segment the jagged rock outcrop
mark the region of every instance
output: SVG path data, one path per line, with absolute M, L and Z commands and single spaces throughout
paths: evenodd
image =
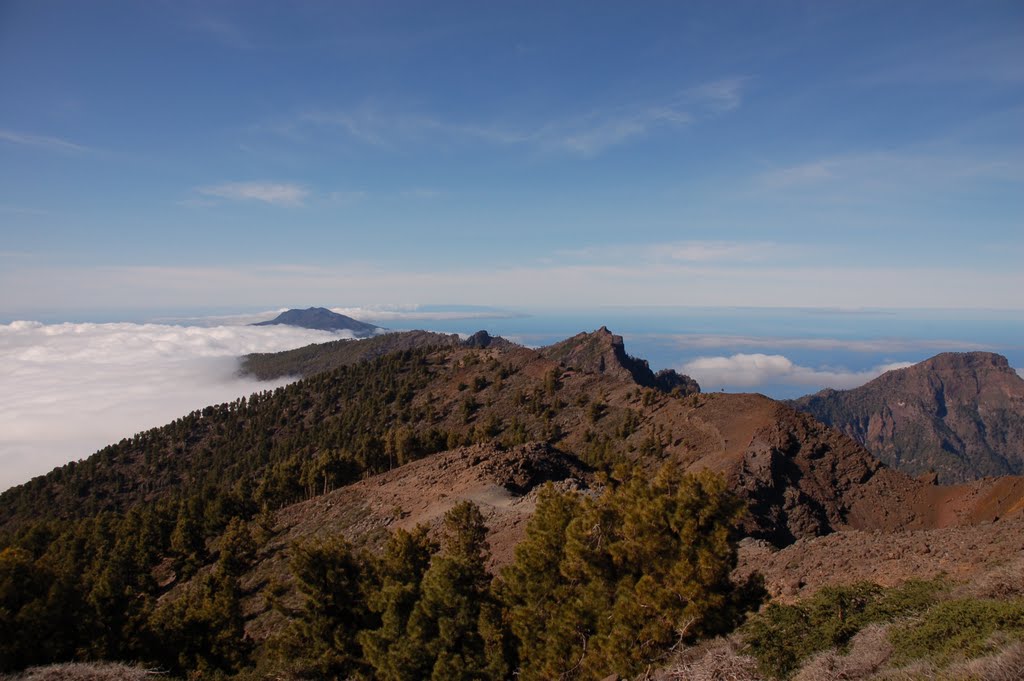
M 481 349 L 495 348 L 497 349 L 506 350 L 516 346 L 516 344 L 501 337 L 492 336 L 485 330 L 479 330 L 461 342 L 463 347 Z
M 595 332 L 581 333 L 566 340 L 547 347 L 542 350 L 545 357 L 558 361 L 568 367 L 589 373 L 602 374 L 633 381 L 642 386 L 669 392 L 677 391 L 683 395 L 700 393 L 699 384 L 692 378 L 666 368 L 654 374 L 646 360 L 633 357 L 626 353 L 622 336 L 613 334 L 607 327 L 603 326 Z
M 827 390 L 792 401 L 792 405 L 854 438 L 886 464 L 915 476 L 935 472 L 938 481 L 946 484 L 977 479 L 986 476 L 1024 473 L 1024 382 L 1003 356 L 985 352 L 943 353 L 911 367 L 888 372 L 859 388 L 843 391 Z

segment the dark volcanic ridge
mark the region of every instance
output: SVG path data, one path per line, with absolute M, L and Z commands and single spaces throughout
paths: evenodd
M 506 350 L 519 346 L 503 338 L 491 336 L 486 330 L 479 330 L 464 340 L 458 334 L 445 334 L 420 330 L 389 332 L 358 340 L 342 340 L 313 344 L 290 350 L 272 353 L 253 353 L 243 357 L 239 373 L 263 380 L 269 380 L 290 376 L 309 376 L 379 358 L 393 353 L 427 349 L 460 348 L 486 349 L 491 348 Z
M 350 331 L 357 337 L 370 337 L 379 331 L 381 327 L 354 319 L 321 307 L 311 307 L 306 309 L 289 309 L 271 320 L 255 323 L 251 326 L 286 325 L 315 330 L 336 331 Z
M 795 407 L 840 430 L 862 444 L 884 463 L 914 476 L 933 474 L 942 483 L 965 482 L 987 476 L 1024 474 L 1024 381 L 1001 355 L 985 352 L 943 353 L 908 368 L 890 371 L 858 388 L 842 391 L 828 389 L 790 402 Z

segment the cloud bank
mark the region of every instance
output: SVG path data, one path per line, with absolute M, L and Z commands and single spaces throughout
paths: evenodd
M 375 323 L 392 322 L 425 321 L 441 321 L 485 319 L 505 319 L 523 317 L 521 313 L 495 309 L 425 309 L 418 305 L 385 305 L 354 307 L 332 307 L 330 311 L 348 316 L 361 321 L 367 321 Z
M 840 389 L 854 388 L 890 370 L 912 366 L 912 362 L 902 362 L 880 365 L 864 371 L 855 371 L 830 367 L 815 368 L 798 365 L 784 355 L 750 354 L 741 353 L 730 356 L 699 357 L 683 365 L 681 371 L 694 378 L 706 389 L 713 390 L 723 386 L 750 388 L 771 383 L 780 383 Z
M 281 385 L 287 381 L 261 382 L 236 377 L 237 357 L 246 353 L 278 351 L 339 338 L 338 334 L 281 326 L 266 327 L 222 326 L 209 328 L 152 324 L 54 324 L 19 321 L 0 326 L 0 431 L 0 491 L 70 461 L 86 457 L 98 449 L 140 431 L 166 423 L 193 410 Z

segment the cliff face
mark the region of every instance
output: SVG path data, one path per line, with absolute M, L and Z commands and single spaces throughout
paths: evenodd
M 827 390 L 793 401 L 792 405 L 839 429 L 860 442 L 879 459 L 893 467 L 913 475 L 934 472 L 943 483 L 963 482 L 986 476 L 1024 473 L 1024 383 L 1002 355 L 983 352 L 943 353 L 911 367 L 889 372 L 859 388 L 846 391 Z

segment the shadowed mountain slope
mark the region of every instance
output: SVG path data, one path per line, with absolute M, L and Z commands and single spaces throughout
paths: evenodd
M 946 483 L 964 482 L 986 476 L 1024 473 L 1024 381 L 1009 365 L 1005 357 L 987 352 L 943 353 L 911 367 L 888 372 L 859 388 L 843 391 L 827 390 L 792 401 L 793 406 L 838 429 L 860 442 L 884 463 L 913 475 L 935 473 L 939 481 Z

